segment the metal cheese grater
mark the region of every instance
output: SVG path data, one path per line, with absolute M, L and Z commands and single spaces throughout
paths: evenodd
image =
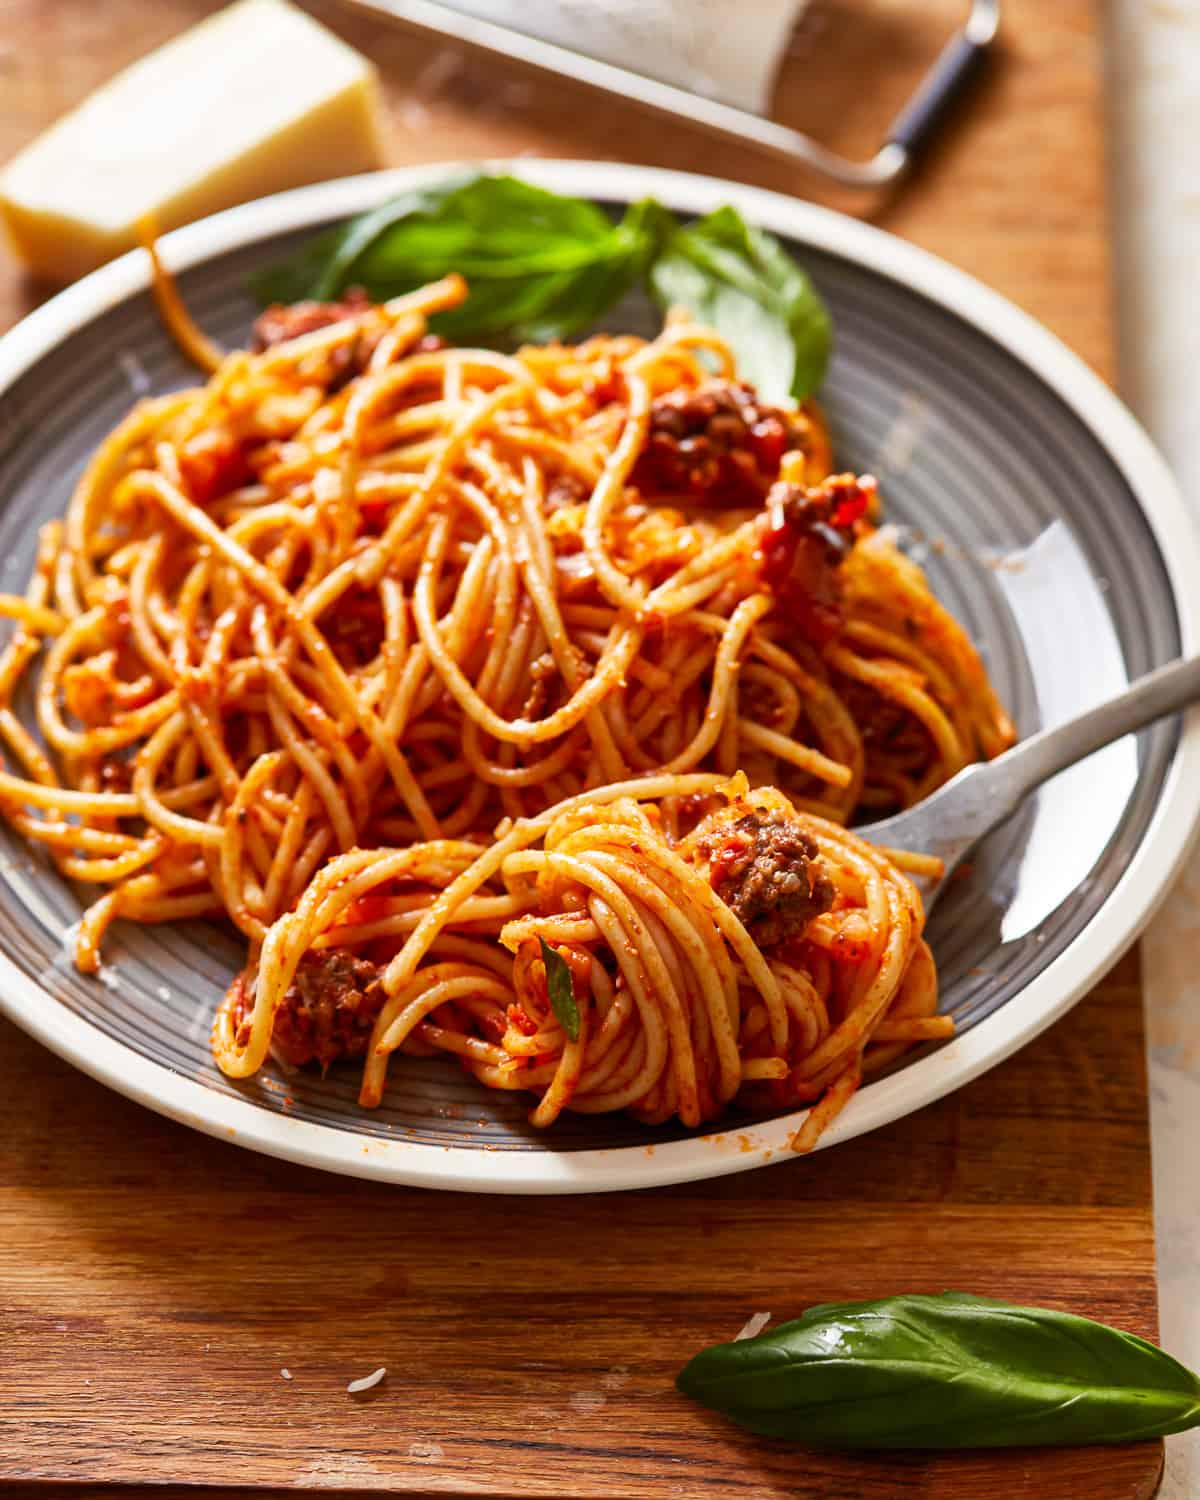
M 399 23 L 412 30 L 478 48 L 540 71 L 556 74 L 662 114 L 677 117 L 724 138 L 751 145 L 812 169 L 845 187 L 878 189 L 898 181 L 977 70 L 997 34 L 1000 0 L 971 0 L 963 26 L 954 33 L 886 133 L 885 141 L 870 159 L 856 161 L 826 147 L 807 134 L 750 111 L 610 63 L 507 26 L 471 16 L 434 0 L 343 0 L 355 8 Z

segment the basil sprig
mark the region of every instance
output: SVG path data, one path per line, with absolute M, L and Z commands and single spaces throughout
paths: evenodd
M 549 998 L 552 1009 L 568 1039 L 573 1042 L 578 1040 L 580 1028 L 580 1016 L 577 1002 L 575 998 L 571 970 L 560 954 L 546 942 L 544 938 L 539 937 L 542 958 L 545 966 Z
M 1158 1348 L 1137 1337 L 1071 1314 L 951 1292 L 812 1307 L 800 1318 L 754 1338 L 713 1346 L 696 1355 L 677 1376 L 680 1391 L 755 1432 L 828 1448 L 956 1448 L 1113 1443 L 1157 1437 L 1200 1425 L 1200 1378 Z
M 662 306 L 683 305 L 701 320 L 722 332 L 737 352 L 739 372 L 764 393 L 778 386 L 781 371 L 790 371 L 787 390 L 799 399 L 820 386 L 833 338 L 829 316 L 809 280 L 774 237 L 745 223 L 735 209 L 725 207 L 674 232 L 650 268 L 653 294 Z
M 732 346 L 742 371 L 766 399 L 805 398 L 820 384 L 832 340 L 828 314 L 807 276 L 775 238 L 746 224 L 729 206 L 685 226 L 653 198 L 635 202 L 616 223 L 592 202 L 549 192 L 511 177 L 477 174 L 399 196 L 314 238 L 289 257 L 252 275 L 249 287 L 261 303 L 330 299 L 356 284 L 381 301 L 458 270 L 469 284 L 466 302 L 431 319 L 432 330 L 454 340 L 549 340 L 572 337 L 593 326 L 632 286 L 643 282 L 663 307 L 680 303 L 715 328 Z

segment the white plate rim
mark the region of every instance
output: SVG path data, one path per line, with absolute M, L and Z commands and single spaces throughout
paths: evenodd
M 409 1186 L 493 1193 L 542 1194 L 629 1190 L 704 1179 L 796 1159 L 786 1144 L 804 1113 L 674 1141 L 589 1151 L 493 1151 L 369 1137 L 275 1113 L 249 1100 L 227 1096 L 140 1055 L 60 1005 L 0 954 L 0 1012 L 65 1060 L 125 1096 L 205 1133 L 272 1156 L 334 1172 Z M 1054 335 L 1006 299 L 937 257 L 860 221 L 778 193 L 688 173 L 605 162 L 523 159 L 476 164 L 508 171 L 546 189 L 614 202 L 654 195 L 678 212 L 702 214 L 729 202 L 755 223 L 882 273 L 937 302 L 1002 345 L 1049 385 L 1082 421 L 1124 475 L 1155 537 L 1168 572 L 1185 655 L 1200 643 L 1200 539 L 1172 476 L 1142 427 L 1106 385 Z M 821 1140 L 821 1148 L 855 1137 L 924 1107 L 1005 1059 L 1062 1016 L 1135 940 L 1168 889 L 1191 847 L 1200 815 L 1200 709 L 1188 714 L 1147 831 L 1108 899 L 1070 945 L 1000 1009 L 936 1052 L 862 1089 Z M 439 162 L 332 181 L 245 204 L 171 233 L 160 242 L 166 264 L 180 271 L 248 243 L 371 207 L 386 195 L 427 185 L 463 168 L 463 162 Z M 62 292 L 0 339 L 0 395 L 69 334 L 148 284 L 148 257 L 134 250 Z

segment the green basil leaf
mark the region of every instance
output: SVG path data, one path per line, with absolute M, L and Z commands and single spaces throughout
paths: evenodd
M 530 341 L 545 342 L 593 327 L 633 284 L 645 275 L 650 262 L 676 225 L 673 216 L 653 199 L 644 199 L 631 204 L 609 240 L 608 253 L 579 268 L 546 293 L 539 318 L 524 321 L 520 336 Z
M 275 262 L 252 273 L 246 279 L 246 286 L 259 305 L 264 307 L 273 303 L 290 304 L 313 298 L 327 268 L 337 255 L 354 220 L 323 232 L 307 240 L 284 260 Z
M 578 1040 L 580 1028 L 580 1015 L 574 992 L 570 967 L 557 951 L 548 945 L 544 939 L 539 938 L 541 953 L 545 966 L 550 1004 L 566 1036 L 573 1042 Z
M 433 330 L 457 340 L 498 337 L 546 340 L 570 336 L 594 322 L 642 273 L 667 231 L 660 208 L 647 202 L 632 205 L 617 225 L 592 203 L 551 193 L 509 177 L 477 175 L 397 198 L 319 237 L 288 260 L 251 278 L 251 289 L 261 301 L 326 300 L 357 284 L 379 301 L 413 289 L 455 270 L 466 277 L 470 292 L 464 304 L 430 319 Z
M 436 187 L 409 192 L 399 196 L 307 240 L 287 258 L 253 273 L 247 280 L 248 288 L 262 306 L 275 302 L 288 304 L 303 300 L 330 300 L 354 282 L 353 268 L 359 256 L 394 224 L 415 214 L 435 214 L 448 197 L 478 179 L 477 173 L 466 177 L 456 177 Z
M 809 279 L 775 237 L 747 225 L 735 208 L 725 207 L 675 232 L 651 268 L 650 281 L 655 296 L 664 308 L 682 304 L 700 321 L 711 325 L 725 338 L 736 355 L 740 372 L 766 399 L 805 398 L 820 385 L 829 356 L 833 339 L 829 315 Z
M 1112 1443 L 1156 1437 L 1200 1426 L 1200 1378 L 1161 1350 L 1136 1337 L 1074 1315 L 950 1292 L 937 1296 L 907 1295 L 874 1301 L 816 1306 L 797 1319 L 759 1337 L 710 1347 L 693 1358 L 677 1377 L 680 1391 L 754 1431 L 826 1448 L 955 1448 Z
M 249 284 L 260 301 L 328 300 L 357 284 L 378 300 L 404 293 L 456 270 L 466 278 L 470 293 L 462 305 L 432 317 L 430 328 L 454 340 L 524 339 L 542 341 L 571 337 L 594 325 L 639 280 L 645 277 L 662 305 L 683 304 L 727 338 L 745 375 L 767 399 L 807 396 L 820 382 L 832 343 L 828 314 L 808 279 L 775 238 L 748 226 L 733 208 L 723 208 L 684 228 L 652 198 L 632 204 L 616 225 L 589 201 L 550 193 L 511 177 L 476 174 L 398 197 L 317 237 L 286 260 L 257 273 Z

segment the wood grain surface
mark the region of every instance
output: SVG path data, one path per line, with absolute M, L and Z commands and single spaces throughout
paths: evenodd
M 659 1499 L 670 1497 L 973 1500 L 1136 1500 L 1155 1492 L 1162 1447 L 865 1458 L 811 1453 L 743 1435 L 674 1394 L 673 1373 L 697 1347 L 732 1336 L 756 1310 L 786 1318 L 814 1301 L 957 1288 L 1073 1309 L 1153 1338 L 1155 1293 L 1139 975 L 1131 956 L 1066 1019 L 1019 1056 L 954 1096 L 863 1140 L 764 1172 L 650 1194 L 567 1200 L 492 1200 L 391 1189 L 288 1167 L 191 1133 L 99 1088 L 7 1026 L 0 1028 L 0 1488 L 19 1495 L 177 1496 L 291 1493 Z M 707 171 L 849 206 L 972 271 L 1046 322 L 1103 374 L 1111 370 L 1097 21 L 1087 0 L 1008 0 L 1003 52 L 961 122 L 894 202 L 875 205 L 826 193 L 796 169 L 599 101 L 562 83 L 539 81 L 319 5 L 317 13 L 379 60 L 387 85 L 391 157 L 397 162 L 516 153 L 604 157 Z M 963 6 L 910 0 L 815 0 L 780 84 L 779 114 L 863 155 Z M 9 0 L 0 6 L 0 162 L 115 70 L 214 7 L 201 0 Z M 0 261 L 0 328 L 46 295 Z M 374 1391 L 352 1398 L 345 1384 L 383 1364 L 389 1375 Z

